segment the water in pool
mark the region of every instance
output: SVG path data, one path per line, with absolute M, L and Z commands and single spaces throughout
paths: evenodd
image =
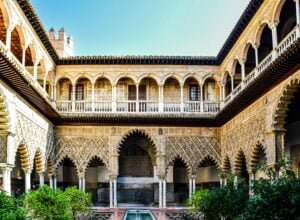
M 146 210 L 129 210 L 125 213 L 124 220 L 156 220 L 155 218 L 151 212 L 152 211 Z

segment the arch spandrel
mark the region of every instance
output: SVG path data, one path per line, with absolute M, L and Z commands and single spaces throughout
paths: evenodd
M 219 166 L 221 165 L 221 151 L 220 144 L 218 138 L 214 137 L 190 136 L 170 136 L 165 138 L 166 144 L 166 164 L 170 164 L 178 155 L 185 161 L 188 167 L 190 174 L 196 171 L 201 160 L 205 159 L 209 155 L 214 158 Z
M 78 172 L 83 173 L 85 170 L 87 165 L 92 157 L 97 156 L 101 159 L 106 166 L 109 167 L 109 152 L 108 137 L 77 137 L 67 136 L 65 137 L 59 137 L 56 143 L 56 149 L 57 153 L 56 164 L 60 162 L 65 156 L 69 156 L 73 158 L 76 166 L 78 170 Z

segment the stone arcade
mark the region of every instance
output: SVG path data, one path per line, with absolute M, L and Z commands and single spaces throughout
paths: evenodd
M 18 188 L 23 192 L 45 184 L 55 188 L 63 188 L 73 185 L 92 193 L 93 202 L 99 205 L 116 207 L 122 203 L 146 204 L 161 207 L 182 204 L 195 189 L 215 187 L 226 183 L 223 173 L 234 172 L 247 181 L 263 176 L 253 168 L 257 163 L 264 161 L 270 166 L 274 166 L 283 155 L 291 158 L 293 169 L 298 170 L 300 165 L 300 139 L 298 133 L 300 126 L 299 110 L 300 106 L 300 13 L 299 0 L 251 0 L 217 57 L 149 56 L 119 56 L 72 57 L 73 39 L 67 38 L 64 28 L 60 29 L 57 37 L 53 28 L 47 35 L 29 0 L 0 0 L 0 182 L 4 190 L 13 196 Z

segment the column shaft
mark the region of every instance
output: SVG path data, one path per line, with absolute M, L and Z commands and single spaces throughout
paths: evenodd
M 115 178 L 113 181 L 114 188 L 113 186 L 114 190 L 114 194 L 113 196 L 114 198 L 114 204 L 113 205 L 116 209 L 117 205 L 117 181 Z
M 7 28 L 6 37 L 6 46 L 9 51 L 11 48 L 11 31 L 12 33 L 11 27 L 9 27 Z
M 166 184 L 166 180 L 163 180 L 162 184 L 163 183 L 162 187 L 163 185 L 163 197 L 162 195 L 163 201 L 163 208 L 166 208 L 166 204 L 167 196 L 166 191 L 167 193 Z
M 112 86 L 112 112 L 116 112 L 117 110 L 117 88 L 116 86 Z
M 163 180 L 159 179 L 159 208 L 162 208 L 162 181 Z
M 181 85 L 180 88 L 180 108 L 181 112 L 184 112 L 184 97 L 183 93 L 184 85 Z
M 56 175 L 53 179 L 53 187 L 55 191 L 57 188 L 57 178 Z
M 300 1 L 299 0 L 295 0 L 296 6 L 296 20 L 297 24 L 300 24 Z
M 53 177 L 51 176 L 49 176 L 49 184 L 50 188 L 54 189 L 53 188 Z
M 109 184 L 110 190 L 109 188 L 110 192 L 110 195 L 109 193 L 110 196 L 109 195 L 110 200 L 110 208 L 114 207 L 113 206 L 113 183 L 111 179 L 109 180 Z
M 4 169 L 3 167 L 3 187 L 4 191 L 6 191 L 8 195 L 11 195 L 11 170 L 13 170 L 9 167 L 5 167 Z
M 192 192 L 192 178 L 189 178 L 189 197 L 191 200 Z
M 31 170 L 24 170 L 25 176 L 25 192 L 28 192 L 31 188 Z
M 43 174 L 39 174 L 40 187 L 41 186 L 45 185 L 44 184 L 44 174 L 42 173 Z
M 163 90 L 163 86 L 159 86 L 159 112 L 163 112 L 164 110 L 164 106 L 163 101 L 164 103 Z

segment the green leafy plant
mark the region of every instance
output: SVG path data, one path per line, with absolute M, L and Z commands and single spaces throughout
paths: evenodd
M 90 208 L 92 205 L 91 199 L 91 195 L 89 193 L 85 193 L 81 190 L 80 190 L 75 187 L 69 187 L 65 190 L 64 194 L 69 201 L 70 206 L 73 218 L 81 214 L 86 214 L 90 212 Z
M 193 193 L 191 198 L 188 200 L 187 204 L 190 208 L 191 206 L 190 212 L 192 213 L 196 213 L 200 211 L 199 208 L 199 206 L 202 202 L 209 194 L 209 190 L 205 189 L 204 190 L 200 190 L 195 192 L 196 193 Z
M 25 219 L 25 215 L 23 210 L 22 208 L 18 206 L 18 200 L 12 197 L 7 195 L 4 191 L 0 190 L 0 219 L 3 220 L 21 220 Z
M 68 220 L 72 218 L 71 207 L 68 198 L 60 191 L 55 192 L 54 190 L 49 187 L 45 185 L 37 190 L 31 191 L 25 196 L 24 201 L 24 207 L 28 216 L 32 219 L 51 220 Z
M 199 205 L 199 211 L 203 213 L 207 219 L 219 219 L 222 217 L 226 219 L 234 219 L 238 217 L 242 213 L 243 213 L 248 201 L 249 196 L 248 195 L 249 190 L 246 184 L 239 183 L 239 187 L 236 189 L 233 183 L 233 179 L 228 182 L 227 186 L 219 188 L 212 189 L 207 195 L 203 197 Z
M 241 218 L 242 219 L 252 220 L 257 219 L 268 219 L 271 215 L 273 219 L 293 219 L 297 216 L 300 216 L 300 180 L 296 178 L 290 167 L 290 163 L 289 160 L 284 160 L 279 163 L 278 167 L 280 171 L 279 175 L 274 169 L 268 168 L 262 168 L 268 171 L 265 173 L 268 174 L 269 179 L 261 179 L 254 181 L 253 189 L 254 195 L 249 201 L 246 209 Z

